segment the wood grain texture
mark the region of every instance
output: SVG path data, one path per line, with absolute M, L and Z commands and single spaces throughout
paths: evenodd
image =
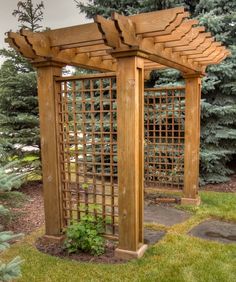
M 189 13 L 184 11 L 183 7 L 176 8 L 129 16 L 125 16 L 114 13 L 111 19 L 107 19 L 99 15 L 95 17 L 95 23 L 92 23 L 35 33 L 26 30 L 22 30 L 18 33 L 9 32 L 6 41 L 24 56 L 34 61 L 51 59 L 56 60 L 65 64 L 83 67 L 103 71 L 116 71 L 116 61 L 110 54 L 115 51 L 119 51 L 128 52 L 135 49 L 147 54 L 146 59 L 151 60 L 158 64 L 158 69 L 164 66 L 177 69 L 184 73 L 189 74 L 204 73 L 206 65 L 213 64 L 217 64 L 231 53 L 226 54 L 224 49 L 219 47 L 209 33 L 206 33 L 203 26 L 195 27 L 199 21 L 195 19 L 187 19 Z M 151 65 L 144 63 L 145 69 L 151 69 Z M 154 69 L 157 67 L 154 63 Z
M 118 174 L 119 196 L 119 249 L 127 250 L 136 252 L 143 243 L 143 184 L 144 180 L 143 171 L 144 154 L 143 147 L 144 136 L 143 129 L 143 113 L 144 109 L 143 102 L 143 59 L 136 57 L 126 57 L 122 58 L 118 58 L 117 87 L 118 126 Z
M 55 236 L 61 234 L 61 205 L 60 194 L 59 167 L 58 142 L 57 121 L 56 98 L 54 84 L 54 76 L 61 76 L 61 68 L 57 66 L 48 66 L 44 67 L 37 68 L 38 76 L 38 99 L 39 103 L 40 125 L 41 147 L 43 178 L 43 191 L 45 215 L 45 234 Z
M 200 110 L 201 88 L 201 78 L 196 76 L 197 77 L 185 77 L 185 135 L 184 158 L 184 182 L 183 197 L 186 198 L 194 199 L 198 198 L 199 178 L 199 158 L 200 136 Z

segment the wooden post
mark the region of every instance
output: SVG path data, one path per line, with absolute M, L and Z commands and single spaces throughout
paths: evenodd
M 119 245 L 115 252 L 117 257 L 129 259 L 141 257 L 146 250 L 147 246 L 143 244 L 143 212 L 144 158 L 144 64 L 142 58 L 135 56 L 128 57 L 126 53 L 126 56 L 117 58 L 117 97 L 118 119 L 118 167 L 119 207 Z
M 56 91 L 54 81 L 54 76 L 61 76 L 62 63 L 61 65 L 56 62 L 45 62 L 34 64 L 37 68 L 38 78 L 38 98 L 39 104 L 40 124 L 41 146 L 42 167 L 43 177 L 44 211 L 45 209 L 45 236 L 49 239 L 55 239 L 61 235 L 62 228 L 61 221 L 61 206 L 60 191 L 59 168 L 59 161 L 57 129 Z
M 200 198 L 198 193 L 199 183 L 199 161 L 200 139 L 200 116 L 201 82 L 201 77 L 198 75 L 185 75 L 185 82 L 186 86 L 185 93 L 185 138 L 184 161 L 184 182 L 183 197 L 181 200 L 181 204 L 190 205 L 200 205 Z

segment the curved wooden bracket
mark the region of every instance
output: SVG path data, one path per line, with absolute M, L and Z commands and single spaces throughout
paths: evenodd
M 136 35 L 135 26 L 133 22 L 128 18 L 117 13 L 113 13 L 112 16 L 112 18 L 119 33 L 120 38 L 122 43 L 123 43 L 129 46 L 138 46 L 140 41 L 140 40 Z
M 97 15 L 94 19 L 98 26 L 98 28 L 102 34 L 104 39 L 108 46 L 115 48 L 120 46 L 119 38 L 119 34 L 115 26 L 115 23 L 111 20 L 105 19 L 104 17 Z
M 21 29 L 20 32 L 21 35 L 25 37 L 25 39 L 32 49 L 37 56 L 45 57 L 49 57 L 52 58 L 52 56 L 53 56 L 51 51 L 50 42 L 49 38 L 41 33 L 38 33 L 32 32 L 28 30 Z
M 32 49 L 30 44 L 27 41 L 24 36 L 20 35 L 19 33 L 9 32 L 7 33 L 8 37 L 5 41 L 13 48 L 19 52 L 20 52 L 21 55 L 27 58 L 32 59 L 36 58 L 36 54 L 35 53 Z

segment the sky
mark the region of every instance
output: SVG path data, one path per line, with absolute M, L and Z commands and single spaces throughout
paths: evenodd
M 85 23 L 92 21 L 85 18 L 84 14 L 81 14 L 76 6 L 74 0 L 43 0 L 45 8 L 44 11 L 44 19 L 42 22 L 43 27 L 57 28 L 71 26 Z M 12 14 L 13 10 L 17 7 L 18 0 L 0 0 L 0 49 L 8 46 L 4 41 L 5 36 L 5 32 L 10 31 L 8 30 L 16 31 L 18 26 L 17 20 Z M 33 0 L 33 3 L 41 2 L 41 0 Z M 3 58 L 0 57 L 0 65 L 3 61 Z M 86 0 L 83 1 L 86 2 L 88 1 Z M 79 0 L 82 2 L 83 0 Z

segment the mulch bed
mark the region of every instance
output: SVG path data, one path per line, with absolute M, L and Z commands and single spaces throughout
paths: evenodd
M 28 234 L 40 227 L 43 226 L 45 221 L 44 216 L 43 204 L 42 187 L 42 182 L 38 181 L 33 181 L 35 182 L 30 182 L 22 186 L 18 191 L 23 193 L 26 197 L 26 201 L 19 207 L 11 207 L 9 208 L 12 214 L 12 218 L 5 228 L 6 230 L 10 230 L 16 233 L 21 233 Z
M 42 187 L 42 183 L 39 181 L 35 182 L 30 182 L 25 185 L 18 191 L 23 193 L 27 198 L 26 202 L 20 207 L 12 208 L 11 206 L 10 209 L 14 215 L 11 221 L 6 228 L 7 230 L 11 230 L 18 233 L 21 232 L 28 234 L 40 227 L 44 225 L 44 213 L 43 206 Z M 203 191 L 231 192 L 236 193 L 236 174 L 231 177 L 231 179 L 228 183 L 206 185 L 200 189 Z M 158 204 L 171 205 L 179 203 L 179 198 L 175 197 L 168 199 L 164 199 L 166 198 L 165 194 L 164 196 L 158 195 L 158 197 L 155 195 L 152 196 L 148 195 L 147 200 L 154 204 Z
M 70 254 L 64 249 L 62 244 L 58 243 L 53 243 L 49 242 L 42 237 L 40 237 L 36 242 L 36 246 L 38 250 L 44 253 L 59 257 L 64 259 L 77 260 L 75 261 L 85 262 L 113 264 L 118 264 L 128 262 L 125 260 L 114 257 L 114 253 L 116 246 L 115 242 L 110 241 L 106 241 L 105 253 L 103 255 L 97 256 L 91 255 L 87 253 L 82 253 L 79 252 Z
M 206 191 L 224 192 L 227 192 L 236 193 L 236 174 L 234 174 L 233 176 L 232 174 L 230 181 L 226 182 L 227 183 L 213 184 L 209 184 L 200 188 L 201 190 Z

